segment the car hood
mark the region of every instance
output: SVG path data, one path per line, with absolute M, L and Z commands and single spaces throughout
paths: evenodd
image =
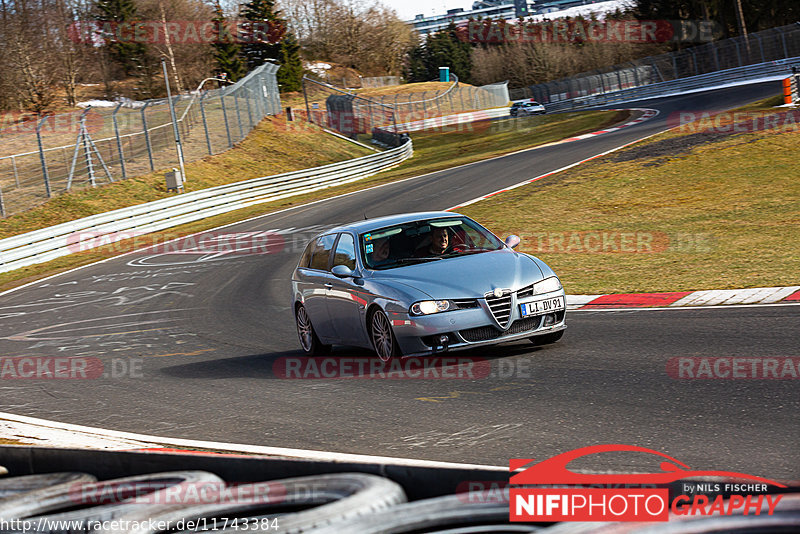
M 477 298 L 496 288 L 516 290 L 542 279 L 544 274 L 532 257 L 505 249 L 496 251 L 432 261 L 425 263 L 400 267 L 383 271 L 373 271 L 373 280 L 386 283 L 398 283 L 418 289 L 433 298 Z

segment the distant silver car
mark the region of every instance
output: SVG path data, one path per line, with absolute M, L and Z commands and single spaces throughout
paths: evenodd
M 541 104 L 532 100 L 513 102 L 509 112 L 512 117 L 531 115 L 542 114 L 546 114 L 546 108 Z
M 547 265 L 536 257 L 512 250 L 521 240 L 516 236 L 509 236 L 504 242 L 469 217 L 449 212 L 430 212 L 406 214 L 360 221 L 332 229 L 314 238 L 306 248 L 292 276 L 293 307 L 301 346 L 307 355 L 325 354 L 335 344 L 372 348 L 383 361 L 400 356 L 416 356 L 528 338 L 537 344 L 552 343 L 560 339 L 565 328 L 566 298 L 559 279 Z

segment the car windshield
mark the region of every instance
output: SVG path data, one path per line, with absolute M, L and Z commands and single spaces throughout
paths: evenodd
M 360 248 L 365 266 L 370 269 L 383 270 L 402 266 L 491 251 L 503 248 L 505 244 L 490 232 L 472 220 L 464 217 L 452 217 L 415 221 L 386 227 L 361 234 L 359 238 Z

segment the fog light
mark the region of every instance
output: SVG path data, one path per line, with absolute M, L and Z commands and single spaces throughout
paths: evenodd
M 550 326 L 556 323 L 556 318 L 555 314 L 546 314 L 544 320 L 543 326 Z
M 439 338 L 439 343 L 443 345 L 446 345 L 448 341 L 448 336 L 444 335 L 441 335 Z

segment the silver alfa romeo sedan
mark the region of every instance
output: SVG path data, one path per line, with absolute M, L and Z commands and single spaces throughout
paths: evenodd
M 360 221 L 334 228 L 317 236 L 308 244 L 292 276 L 293 307 L 301 346 L 307 355 L 325 354 L 335 344 L 372 348 L 384 362 L 393 357 L 425 355 L 528 338 L 537 345 L 559 341 L 565 328 L 566 299 L 561 283 L 550 267 L 536 257 L 512 250 L 521 240 L 513 234 L 503 241 L 469 217 L 449 212 L 430 212 L 397 215 Z

